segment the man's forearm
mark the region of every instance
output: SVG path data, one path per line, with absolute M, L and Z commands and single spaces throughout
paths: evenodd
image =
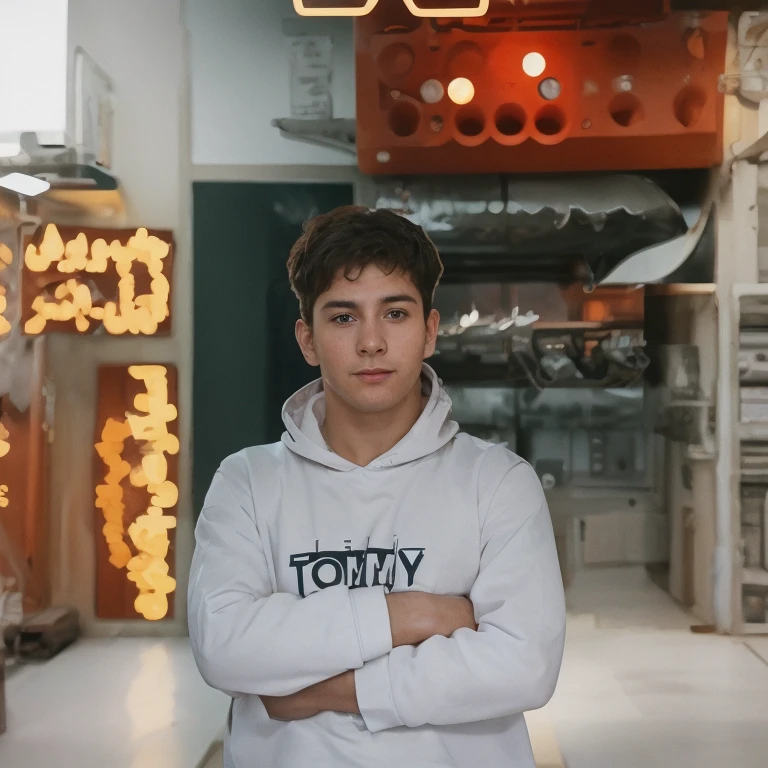
M 359 714 L 360 712 L 357 701 L 354 671 L 348 671 L 343 674 L 320 683 L 310 688 L 306 692 L 310 699 L 317 708 L 318 712 L 329 711 Z
M 386 596 L 392 639 L 392 648 L 407 645 L 417 645 L 435 634 L 449 636 L 458 629 L 464 627 L 476 629 L 473 606 L 467 598 L 436 595 L 418 592 L 391 593 Z M 307 718 L 324 711 L 332 711 L 359 714 L 354 670 L 351 670 L 308 687 L 294 694 L 282 697 L 261 696 L 270 718 L 278 720 L 291 720 Z
M 262 701 L 270 718 L 274 720 L 293 721 L 315 716 L 321 712 L 330 711 L 359 714 L 356 692 L 354 672 L 349 671 L 307 688 L 292 695 L 281 697 L 261 696 Z

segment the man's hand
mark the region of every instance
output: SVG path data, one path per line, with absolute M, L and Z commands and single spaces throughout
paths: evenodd
M 274 720 L 289 721 L 305 719 L 313 716 L 319 713 L 319 709 L 316 708 L 306 693 L 311 689 L 305 689 L 294 694 L 282 697 L 264 696 L 260 697 L 270 718 Z
M 435 635 L 449 637 L 457 630 L 461 628 L 477 629 L 473 605 L 468 598 L 462 597 L 439 595 L 416 591 L 408 592 L 391 593 L 386 596 L 389 612 L 393 646 L 416 645 Z
M 289 696 L 281 697 L 260 696 L 270 719 L 288 721 L 305 719 L 316 715 L 323 711 L 332 711 L 359 714 L 355 686 L 354 671 L 348 671 Z

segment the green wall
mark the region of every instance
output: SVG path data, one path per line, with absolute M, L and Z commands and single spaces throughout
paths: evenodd
M 194 227 L 194 317 L 193 490 L 195 510 L 199 512 L 214 472 L 225 457 L 247 446 L 278 440 L 283 429 L 279 411 L 285 399 L 300 386 L 317 377 L 317 371 L 304 363 L 293 336 L 293 326 L 298 316 L 298 302 L 289 289 L 285 264 L 291 246 L 300 235 L 302 223 L 313 215 L 353 202 L 353 190 L 350 184 L 311 184 L 198 182 L 193 185 Z

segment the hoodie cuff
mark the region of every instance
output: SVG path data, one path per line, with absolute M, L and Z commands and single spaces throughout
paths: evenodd
M 367 728 L 370 732 L 377 732 L 390 728 L 404 726 L 394 704 L 389 671 L 389 654 L 366 663 L 363 667 L 355 670 L 355 682 L 358 707 Z
M 350 598 L 358 634 L 361 654 L 364 663 L 389 653 L 392 649 L 392 638 L 389 612 L 383 586 L 377 587 L 365 587 L 349 591 Z

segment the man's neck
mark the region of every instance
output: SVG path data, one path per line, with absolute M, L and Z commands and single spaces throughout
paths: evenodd
M 334 453 L 359 466 L 366 466 L 380 456 L 388 452 L 409 432 L 420 416 L 428 399 L 422 395 L 420 378 L 407 397 L 392 409 L 378 413 L 362 413 L 353 409 L 329 388 L 325 389 L 326 417 L 322 430 L 325 441 Z

